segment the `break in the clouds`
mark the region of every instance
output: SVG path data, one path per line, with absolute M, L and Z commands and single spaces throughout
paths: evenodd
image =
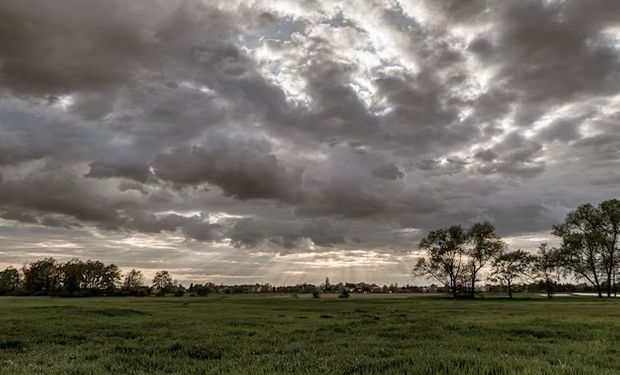
M 7 0 L 0 3 L 0 264 L 16 264 L 44 256 L 98 258 L 126 267 L 169 268 L 183 280 L 291 282 L 298 280 L 317 281 L 329 275 L 333 280 L 407 281 L 419 234 L 438 226 L 489 219 L 518 246 L 532 246 L 546 237 L 551 225 L 577 204 L 617 197 L 620 177 L 620 2 L 590 0 L 490 1 L 476 0 L 362 1 L 354 3 L 337 1 L 150 1 Z

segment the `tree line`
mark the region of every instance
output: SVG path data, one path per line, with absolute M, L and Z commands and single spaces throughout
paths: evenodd
M 0 273 L 0 295 L 28 295 L 39 296 L 43 295 L 58 296 L 74 296 L 78 297 L 87 296 L 138 295 L 146 295 L 185 294 L 186 290 L 173 279 L 168 271 L 164 270 L 156 272 L 151 284 L 147 285 L 146 279 L 141 271 L 133 269 L 125 274 L 121 274 L 120 269 L 114 264 L 107 265 L 99 261 L 75 259 L 62 263 L 51 257 L 25 264 L 20 271 L 10 266 Z
M 306 283 L 290 285 L 275 286 L 268 284 L 217 285 L 213 283 L 197 284 L 191 283 L 188 288 L 175 281 L 167 270 L 157 271 L 149 283 L 141 270 L 133 269 L 124 274 L 120 272 L 119 267 L 113 264 L 107 265 L 99 261 L 74 259 L 64 263 L 60 262 L 53 258 L 46 258 L 25 264 L 21 269 L 9 267 L 0 272 L 0 295 L 80 297 L 97 296 L 158 296 L 169 295 L 182 296 L 187 294 L 191 296 L 206 296 L 212 293 L 232 294 L 245 293 L 286 293 L 290 294 L 337 293 L 345 297 L 350 293 L 416 293 L 426 292 L 423 287 L 409 285 L 400 287 L 396 284 L 380 286 L 363 282 L 330 284 L 328 277 L 325 284 L 317 285 Z
M 496 232 L 495 227 L 489 222 L 476 223 L 468 228 L 457 225 L 431 231 L 420 241 L 419 246 L 425 253 L 424 257 L 419 258 L 413 269 L 413 274 L 435 280 L 445 287 L 455 297 L 475 297 L 476 283 L 482 280 L 481 273 L 483 269 L 487 271 L 488 279 L 506 286 L 509 295 L 512 299 L 512 288 L 516 280 L 530 280 L 544 285 L 548 296 L 552 297 L 553 289 L 562 277 L 570 277 L 589 283 L 600 298 L 604 295 L 610 297 L 616 293 L 616 274 L 619 266 L 618 259 L 618 238 L 620 230 L 620 201 L 615 199 L 602 202 L 597 206 L 585 203 L 567 214 L 563 222 L 554 225 L 552 233 L 562 241 L 558 247 L 549 247 L 546 243 L 542 243 L 536 252 L 532 254 L 519 249 L 510 252 L 506 244 Z
M 326 283 L 318 286 L 307 283 L 292 285 L 275 286 L 268 284 L 217 285 L 213 283 L 197 284 L 191 283 L 188 288 L 175 281 L 167 270 L 157 271 L 150 283 L 141 271 L 134 269 L 122 274 L 118 266 L 111 264 L 107 265 L 99 261 L 74 259 L 63 263 L 53 258 L 46 258 L 25 264 L 21 269 L 9 267 L 0 272 L 0 295 L 81 297 L 96 296 L 158 296 L 169 295 L 182 296 L 187 294 L 191 296 L 206 296 L 212 293 L 232 294 L 245 293 L 287 293 L 291 294 L 316 293 L 338 293 L 343 296 L 353 293 L 401 293 L 424 292 L 423 287 L 409 286 L 399 287 L 395 284 L 381 286 L 365 283 L 343 283 L 331 284 L 327 278 Z

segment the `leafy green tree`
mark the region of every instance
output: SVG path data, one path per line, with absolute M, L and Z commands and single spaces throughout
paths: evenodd
M 121 279 L 121 273 L 117 265 L 113 264 L 110 264 L 103 267 L 100 272 L 100 278 L 98 281 L 98 288 L 110 292 L 112 292 L 119 283 Z
M 62 285 L 67 292 L 74 293 L 81 290 L 88 290 L 92 294 L 97 294 L 103 291 L 112 291 L 120 279 L 120 273 L 117 266 L 113 264 L 107 265 L 99 261 L 95 261 L 89 260 L 85 261 L 77 260 L 72 260 L 60 266 Z
M 430 231 L 420 242 L 418 246 L 426 252 L 425 257 L 419 258 L 412 272 L 414 276 L 422 276 L 436 280 L 449 289 L 454 297 L 458 297 L 464 287 L 464 282 L 466 279 L 464 275 L 467 271 L 467 260 L 466 246 L 468 239 L 468 232 L 460 226 L 450 226 L 452 227 Z
M 155 290 L 162 294 L 169 290 L 173 289 L 174 285 L 172 278 L 167 270 L 157 271 L 154 277 L 152 285 Z
M 606 250 L 605 243 L 605 235 L 603 231 L 604 223 L 600 210 L 590 204 L 585 204 L 580 206 L 575 210 L 568 213 L 563 223 L 558 224 L 553 227 L 553 234 L 562 238 L 562 244 L 561 248 L 562 254 L 562 265 L 567 272 L 590 283 L 596 289 L 598 296 L 602 297 L 603 286 L 602 285 L 609 262 L 609 255 Z M 611 273 L 608 281 L 611 283 Z
M 324 291 L 327 292 L 331 292 L 332 286 L 330 282 L 329 276 L 328 278 L 327 276 L 325 280 Z
M 512 287 L 514 281 L 526 275 L 530 265 L 530 255 L 524 251 L 520 250 L 509 252 L 503 252 L 492 261 L 492 268 L 491 279 L 498 282 L 502 285 L 506 285 L 509 294 L 509 298 L 513 298 Z
M 468 263 L 470 283 L 470 295 L 473 299 L 475 295 L 475 285 L 478 280 L 479 272 L 494 258 L 498 256 L 505 247 L 505 243 L 501 239 L 501 237 L 495 232 L 495 228 L 490 222 L 474 223 L 467 232 L 467 237 L 469 245 L 465 252 L 468 258 Z
M 54 258 L 46 258 L 25 265 L 23 269 L 24 281 L 25 289 L 31 293 L 35 294 L 44 293 L 48 294 L 56 290 L 60 289 L 61 281 L 61 274 L 59 265 Z
M 14 293 L 18 289 L 20 285 L 21 280 L 20 275 L 18 270 L 12 267 L 7 267 L 4 271 L 0 271 L 0 295 L 6 295 Z
M 123 287 L 126 289 L 130 289 L 139 288 L 144 286 L 144 277 L 141 271 L 133 269 L 132 270 L 128 272 L 125 276 L 123 283 Z
M 196 284 L 191 286 L 189 290 L 190 293 L 194 293 L 199 296 L 207 296 L 211 291 L 210 289 L 213 285 L 208 283 L 204 285 L 200 284 Z M 215 287 L 214 290 L 212 291 L 215 291 Z
M 540 281 L 544 284 L 548 298 L 551 298 L 553 294 L 553 285 L 559 280 L 563 255 L 561 250 L 554 248 L 549 248 L 546 243 L 542 243 L 539 247 L 537 253 L 529 258 L 530 260 L 530 268 L 531 276 L 536 280 Z
M 74 292 L 83 288 L 84 287 L 85 269 L 85 265 L 83 261 L 78 260 L 74 260 L 66 263 L 60 266 L 61 279 L 64 289 L 70 292 Z
M 177 297 L 183 297 L 186 293 L 186 292 L 185 288 L 181 285 L 177 287 L 176 287 L 174 292 L 174 296 Z

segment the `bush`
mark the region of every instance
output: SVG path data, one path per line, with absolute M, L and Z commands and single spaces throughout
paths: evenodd
M 174 293 L 174 296 L 177 297 L 183 297 L 185 294 L 185 290 L 182 288 L 177 288 Z
M 206 286 L 199 286 L 195 288 L 195 291 L 197 295 L 203 297 L 208 295 L 209 291 L 208 287 Z
M 314 298 L 320 298 L 321 294 L 320 290 L 318 288 L 316 289 L 312 292 L 313 299 Z
M 120 290 L 120 294 L 117 295 L 127 296 L 144 297 L 149 296 L 150 292 L 146 287 L 136 287 L 134 288 L 124 288 Z
M 349 290 L 346 288 L 342 288 L 340 291 L 339 298 L 349 298 L 350 294 Z

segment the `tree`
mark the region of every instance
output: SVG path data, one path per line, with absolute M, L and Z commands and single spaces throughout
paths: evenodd
M 164 270 L 156 272 L 153 281 L 153 288 L 163 294 L 174 286 L 173 280 L 168 271 Z
M 601 298 L 604 290 L 609 298 L 615 291 L 615 277 L 618 266 L 618 260 L 620 233 L 620 200 L 612 199 L 600 203 L 597 207 L 590 204 L 584 204 L 568 214 L 563 222 L 554 226 L 554 234 L 562 238 L 563 264 L 567 271 L 579 278 L 585 280 L 594 286 Z
M 123 282 L 123 286 L 124 288 L 129 289 L 139 288 L 144 286 L 144 277 L 141 271 L 140 271 L 133 269 L 127 273 Z
M 185 288 L 181 285 L 177 286 L 174 291 L 174 296 L 177 297 L 182 297 L 184 296 L 186 292 Z
M 615 277 L 618 266 L 618 252 L 620 252 L 618 248 L 618 243 L 620 235 L 620 200 L 616 199 L 612 199 L 600 203 L 598 208 L 600 213 L 602 225 L 601 228 L 604 250 L 604 264 L 607 281 L 606 283 L 607 289 L 607 297 L 611 297 L 613 292 L 615 295 L 616 282 Z
M 520 278 L 525 275 L 530 265 L 530 257 L 528 253 L 519 249 L 515 251 L 501 253 L 498 257 L 493 260 L 491 278 L 496 281 L 497 281 L 502 285 L 506 285 L 508 290 L 509 298 L 513 298 L 512 289 L 513 281 Z
M 419 258 L 412 272 L 414 276 L 423 276 L 434 279 L 442 284 L 450 290 L 452 295 L 456 298 L 462 292 L 465 279 L 464 275 L 467 271 L 467 256 L 465 246 L 468 240 L 467 231 L 460 226 L 453 226 L 431 231 L 420 242 L 418 246 L 426 251 L 426 257 Z
M 196 293 L 196 295 L 201 296 L 206 296 L 208 295 L 213 284 L 208 283 L 208 284 L 203 285 L 199 284 L 196 284 L 190 287 L 189 291 L 192 292 Z
M 61 282 L 65 290 L 72 293 L 84 287 L 85 281 L 85 265 L 82 261 L 78 260 L 72 260 L 60 266 L 60 272 Z
M 60 288 L 61 278 L 60 267 L 54 258 L 47 258 L 45 259 L 36 261 L 25 265 L 23 269 L 24 281 L 24 285 L 27 291 L 34 294 L 41 293 L 45 293 L 47 294 Z
M 99 280 L 98 287 L 108 292 L 112 292 L 121 279 L 121 274 L 119 268 L 115 264 L 111 264 L 103 267 L 101 271 L 101 279 Z
M 60 266 L 61 279 L 63 287 L 67 292 L 72 293 L 79 291 L 89 290 L 89 294 L 98 294 L 104 291 L 108 292 L 112 291 L 120 279 L 120 273 L 117 266 L 113 264 L 107 265 L 99 261 L 95 261 L 89 260 L 85 261 L 77 260 L 72 260 Z M 82 291 L 81 295 L 84 295 Z
M 562 258 L 562 254 L 560 250 L 553 248 L 548 248 L 546 243 L 543 243 L 539 246 L 538 251 L 535 255 L 530 257 L 530 269 L 532 277 L 536 280 L 542 281 L 544 283 L 548 298 L 551 298 L 553 293 L 553 285 L 559 278 L 560 259 Z
M 15 292 L 19 288 L 20 284 L 21 278 L 18 270 L 12 267 L 7 267 L 4 271 L 0 271 L 0 295 L 7 295 Z
M 590 204 L 585 204 L 580 206 L 575 210 L 568 213 L 563 223 L 558 224 L 553 226 L 553 234 L 562 238 L 562 266 L 571 274 L 592 284 L 596 290 L 599 297 L 602 297 L 602 280 L 605 276 L 608 267 L 614 268 L 609 259 L 613 253 L 608 253 L 605 243 L 604 222 L 601 211 Z M 608 280 L 611 284 L 611 272 Z
M 470 296 L 472 299 L 475 295 L 475 284 L 478 279 L 478 275 L 480 271 L 487 263 L 498 255 L 506 247 L 500 236 L 495 232 L 495 228 L 490 222 L 474 223 L 467 233 L 467 238 L 470 246 L 465 250 L 468 257 L 468 266 L 470 274 Z

